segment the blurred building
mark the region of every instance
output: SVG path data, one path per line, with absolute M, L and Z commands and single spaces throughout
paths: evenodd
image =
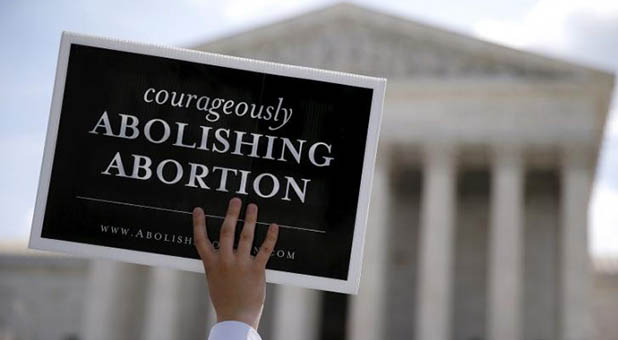
M 64 340 L 74 340 L 81 339 L 81 314 L 86 300 L 87 280 L 89 268 L 89 262 L 83 259 L 26 250 L 26 245 L 17 243 L 0 243 L 0 340 L 33 340 L 37 339 Z
M 601 138 L 613 85 L 613 76 L 597 70 L 493 44 L 349 4 L 341 4 L 196 46 L 199 50 L 389 78 L 360 290 L 358 297 L 273 285 L 268 286 L 266 307 L 260 331 L 264 339 L 343 339 L 490 340 L 618 339 L 614 321 L 616 307 L 610 303 L 618 294 L 617 271 L 607 269 L 594 276 L 587 248 L 587 211 Z M 75 332 L 57 332 L 82 339 L 205 339 L 207 329 L 214 321 L 202 275 L 110 262 L 91 262 L 86 287 L 80 286 L 86 304 L 79 311 L 68 305 L 57 313 L 74 313 Z M 33 335 L 32 339 L 53 339 Z

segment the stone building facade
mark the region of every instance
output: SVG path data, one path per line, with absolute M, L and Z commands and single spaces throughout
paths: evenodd
M 613 76 L 593 69 L 508 48 L 348 4 L 340 4 L 194 47 L 200 50 L 313 67 L 387 77 L 388 82 L 359 296 L 348 296 L 291 287 L 268 285 L 267 303 L 260 331 L 265 339 L 322 339 L 511 340 L 596 339 L 599 331 L 592 317 L 594 284 L 587 247 L 587 210 L 603 128 L 613 85 Z M 80 339 L 204 339 L 214 317 L 201 275 L 101 261 L 91 263 Z

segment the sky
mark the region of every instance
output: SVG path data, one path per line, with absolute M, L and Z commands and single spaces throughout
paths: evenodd
M 329 0 L 247 0 L 203 1 L 197 0 L 155 1 L 27 1 L 0 0 L 0 161 L 0 241 L 24 240 L 28 237 L 32 218 L 52 92 L 60 35 L 63 30 L 144 42 L 185 47 L 214 38 L 243 31 L 335 3 Z M 352 2 L 360 5 L 505 45 L 567 60 L 616 73 L 618 69 L 618 0 L 454 0 L 410 1 L 366 0 Z M 590 250 L 596 256 L 618 256 L 618 134 L 618 91 L 615 91 L 614 100 L 606 127 L 590 208 Z

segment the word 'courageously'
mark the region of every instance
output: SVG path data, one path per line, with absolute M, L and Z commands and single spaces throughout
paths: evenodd
M 234 101 L 233 99 L 217 98 L 211 98 L 205 95 L 199 96 L 194 94 L 184 93 L 178 93 L 174 91 L 168 91 L 164 89 L 158 90 L 150 88 L 144 92 L 143 99 L 145 103 L 154 103 L 160 105 L 169 105 L 173 107 L 188 108 L 193 107 L 199 111 L 206 112 L 205 119 L 210 122 L 215 122 L 219 120 L 222 114 L 242 117 L 246 115 L 251 118 L 275 123 L 267 127 L 269 130 L 274 131 L 283 127 L 292 119 L 293 109 L 289 108 L 283 107 L 283 97 L 278 97 L 276 105 L 269 105 L 250 103 L 243 101 Z

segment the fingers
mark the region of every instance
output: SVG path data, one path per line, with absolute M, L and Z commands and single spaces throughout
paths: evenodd
M 255 259 L 259 266 L 265 267 L 271 255 L 275 245 L 277 241 L 279 229 L 278 225 L 272 223 L 269 228 L 265 239 Z
M 211 243 L 207 235 L 206 224 L 204 212 L 201 208 L 197 207 L 193 211 L 193 236 L 195 245 L 199 254 L 203 261 L 209 261 L 213 253 L 213 248 Z
M 232 259 L 234 256 L 233 246 L 236 226 L 242 205 L 241 199 L 235 198 L 230 200 L 225 218 L 220 231 L 219 251 L 223 259 Z M 214 248 L 208 237 L 206 230 L 206 224 L 204 212 L 201 208 L 195 208 L 193 212 L 194 238 L 197 251 L 204 262 L 211 261 L 215 254 Z M 257 205 L 253 204 L 248 204 L 244 224 L 240 237 L 238 248 L 238 254 L 242 257 L 250 258 L 254 238 L 255 228 L 257 223 L 258 209 Z M 270 224 L 267 234 L 255 258 L 255 262 L 261 267 L 265 267 L 273 251 L 278 238 L 279 228 L 277 224 Z
M 257 205 L 252 203 L 247 206 L 245 217 L 245 222 L 241 233 L 239 242 L 238 247 L 238 253 L 240 256 L 244 256 L 248 258 L 250 254 L 253 242 L 254 237 L 254 233 L 257 220 L 258 210 Z
M 239 198 L 234 198 L 230 200 L 225 218 L 220 231 L 220 238 L 219 242 L 220 246 L 219 250 L 222 256 L 230 258 L 233 256 L 233 248 L 234 238 L 236 226 L 241 208 L 242 203 Z

